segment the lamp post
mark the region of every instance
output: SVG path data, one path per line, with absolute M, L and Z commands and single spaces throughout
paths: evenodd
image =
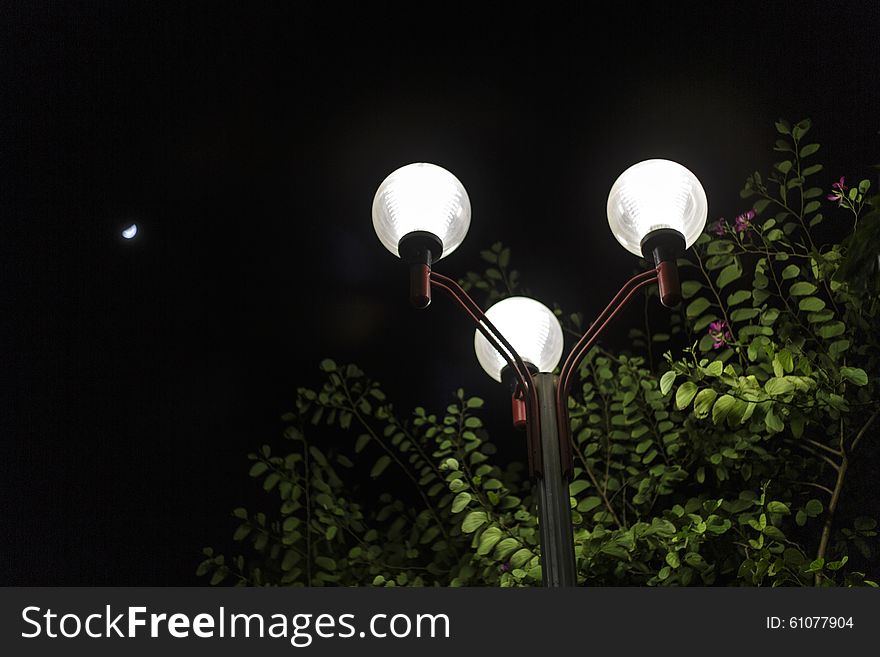
M 613 234 L 625 249 L 654 263 L 654 267 L 629 279 L 569 352 L 557 375 L 553 374 L 563 354 L 563 334 L 557 318 L 547 307 L 532 298 L 514 297 L 503 299 L 484 312 L 455 280 L 433 271 L 434 264 L 460 246 L 469 228 L 472 210 L 467 192 L 455 176 L 441 167 L 425 163 L 410 164 L 394 171 L 382 182 L 374 198 L 372 209 L 374 229 L 385 247 L 409 265 L 411 305 L 422 310 L 430 305 L 434 288 L 448 295 L 475 324 L 475 350 L 479 363 L 492 378 L 510 385 L 514 426 L 526 430 L 530 475 L 536 486 L 540 537 L 543 585 L 551 587 L 574 586 L 577 582 L 568 485 L 573 467 L 568 400 L 574 371 L 609 323 L 640 289 L 657 283 L 662 305 L 673 308 L 681 297 L 676 260 L 701 234 L 707 218 L 706 194 L 693 172 L 670 160 L 652 159 L 631 166 L 612 184 L 607 203 L 607 218 Z

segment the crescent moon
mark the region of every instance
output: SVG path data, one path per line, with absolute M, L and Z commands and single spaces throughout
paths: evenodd
M 136 235 L 138 231 L 138 227 L 137 224 L 132 224 L 127 228 L 122 231 L 122 236 L 126 239 L 133 239 Z

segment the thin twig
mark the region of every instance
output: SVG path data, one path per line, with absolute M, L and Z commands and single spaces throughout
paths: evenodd
M 870 417 L 854 439 L 849 449 L 850 453 L 854 452 L 858 444 L 861 440 L 867 433 L 868 430 L 880 413 L 880 411 L 875 411 Z
M 813 446 L 824 450 L 838 457 L 843 455 L 843 452 L 834 449 L 817 441 L 807 438 L 803 439 L 808 443 Z
M 849 461 L 846 455 L 843 455 L 840 466 L 837 469 L 837 476 L 831 498 L 827 510 L 825 521 L 823 527 L 816 559 L 820 559 L 824 560 L 833 525 L 834 517 L 839 501 L 844 484 Z M 816 573 L 814 582 L 816 586 L 820 585 L 823 577 L 821 570 Z M 841 418 L 841 426 L 840 433 L 842 445 L 843 441 L 843 422 Z
M 833 495 L 833 491 L 825 485 L 819 484 L 815 482 L 801 481 L 795 481 L 794 483 L 801 485 L 813 487 L 821 490 L 829 494 L 829 495 Z

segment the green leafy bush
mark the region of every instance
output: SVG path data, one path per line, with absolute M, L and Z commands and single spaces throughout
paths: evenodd
M 812 182 L 823 169 L 812 161 L 820 146 L 805 141 L 811 123 L 777 122 L 776 150 L 783 158 L 766 177 L 755 171 L 740 194 L 753 205 L 732 222 L 715 221 L 681 262 L 684 302 L 662 333 L 634 328 L 631 335 L 637 354 L 615 354 L 596 348 L 579 368 L 580 382 L 569 401 L 575 464 L 570 490 L 579 581 L 588 585 L 876 585 L 877 520 L 845 507 L 855 461 L 876 452 L 880 389 L 878 338 L 878 201 L 867 196 L 869 181 L 849 189 L 843 177 L 827 191 Z M 459 390 L 446 410 L 416 409 L 410 416 L 399 415 L 378 384 L 355 366 L 324 360 L 320 389 L 299 388 L 282 445 L 252 453 L 250 473 L 271 496 L 271 514 L 235 509 L 242 555 L 227 559 L 208 548 L 197 572 L 216 584 L 227 581 L 242 585 L 519 586 L 541 583 L 537 525 L 531 488 L 522 463 L 501 464 L 480 417 L 483 401 Z M 491 302 L 518 291 L 519 274 L 510 268 L 510 251 L 497 243 L 481 254 L 487 270 L 468 274 L 462 283 Z M 818 245 L 816 232 L 826 220 L 845 238 L 827 246 Z M 556 308 L 568 333 L 580 334 L 583 318 Z M 380 493 L 346 481 L 366 479 L 367 471 Z M 654 358 L 656 347 L 667 348 L 663 358 Z M 345 476 L 354 467 L 364 475 Z

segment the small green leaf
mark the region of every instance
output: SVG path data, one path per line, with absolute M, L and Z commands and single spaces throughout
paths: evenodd
M 261 475 L 268 470 L 268 464 L 261 461 L 256 463 L 250 468 L 249 472 L 249 476 L 253 477 L 257 477 Z
M 371 470 L 370 475 L 372 478 L 376 478 L 380 476 L 390 463 L 392 459 L 387 455 L 382 455 L 376 462 Z
M 801 281 L 795 283 L 791 286 L 789 291 L 792 296 L 805 296 L 811 294 L 817 290 L 816 286 L 807 282 Z
M 866 373 L 862 368 L 848 367 L 841 367 L 840 372 L 843 377 L 848 381 L 858 386 L 865 386 L 868 382 L 868 378 Z
M 827 569 L 833 571 L 837 571 L 846 564 L 848 560 L 848 556 L 844 555 L 841 559 L 836 561 L 827 563 L 826 566 Z
M 794 164 L 789 160 L 785 160 L 777 163 L 774 165 L 777 170 L 784 174 L 786 174 L 790 172 Z
M 760 199 L 754 203 L 753 208 L 756 213 L 759 214 L 761 213 L 767 208 L 771 201 L 768 199 Z
M 811 563 L 805 571 L 806 573 L 814 572 L 818 572 L 822 570 L 825 562 L 824 558 L 819 557 Z
M 828 321 L 834 317 L 834 313 L 830 309 L 826 309 L 821 311 L 809 313 L 808 316 L 808 321 L 811 323 L 820 323 Z
M 457 513 L 465 509 L 473 497 L 468 492 L 464 491 L 458 494 L 455 498 L 452 504 L 451 509 L 452 513 Z
M 792 130 L 792 135 L 795 140 L 800 140 L 809 130 L 811 126 L 811 119 L 803 119 L 796 124 Z
M 770 501 L 767 506 L 767 511 L 771 513 L 790 514 L 790 510 L 788 506 L 782 502 L 776 501 Z
M 768 395 L 774 396 L 788 394 L 794 390 L 794 386 L 790 381 L 783 377 L 773 377 L 767 381 L 764 387 Z
M 702 283 L 692 280 L 687 280 L 682 282 L 681 286 L 682 294 L 683 298 L 689 299 L 695 295 L 699 290 L 703 288 Z
M 694 382 L 687 381 L 680 386 L 676 393 L 676 406 L 680 411 L 686 408 L 697 393 L 697 386 Z
M 462 523 L 462 531 L 465 533 L 472 533 L 488 521 L 486 512 L 482 511 L 471 511 L 464 519 Z
M 589 488 L 590 484 L 589 482 L 582 480 L 577 480 L 572 482 L 569 486 L 569 494 L 571 497 L 575 497 L 586 489 Z
M 850 341 L 845 339 L 833 342 L 829 347 L 829 354 L 833 357 L 837 357 L 848 349 L 850 345 Z
M 709 307 L 710 303 L 705 297 L 698 297 L 687 306 L 686 311 L 687 317 L 691 319 L 698 317 L 700 315 Z
M 718 393 L 713 389 L 707 388 L 700 391 L 696 396 L 694 403 L 694 412 L 697 418 L 707 418 Z
M 315 564 L 322 569 L 329 572 L 332 572 L 336 570 L 337 566 L 336 562 L 331 558 L 324 556 L 317 556 L 314 560 Z
M 819 150 L 820 146 L 819 144 L 809 144 L 800 149 L 799 157 L 803 158 L 807 157 L 815 153 Z
M 496 559 L 501 560 L 505 559 L 522 545 L 520 543 L 516 538 L 509 537 L 502 540 L 496 545 L 494 556 Z
M 489 554 L 501 539 L 502 535 L 502 530 L 498 527 L 489 527 L 481 534 L 478 547 L 477 554 L 481 556 Z
M 786 349 L 782 349 L 776 356 L 776 360 L 779 362 L 785 373 L 791 373 L 794 367 L 792 354 Z
M 498 263 L 500 267 L 505 268 L 509 265 L 511 252 L 509 248 L 505 248 L 500 252 L 499 256 Z
M 361 434 L 357 439 L 355 445 L 355 452 L 360 453 L 371 440 L 371 436 L 367 434 Z
M 718 398 L 712 409 L 712 415 L 713 423 L 718 424 L 724 421 L 736 405 L 737 400 L 733 396 L 725 394 Z
M 817 297 L 805 297 L 807 298 L 801 299 L 798 305 L 801 310 L 809 312 L 817 312 L 825 308 L 825 302 Z
M 730 319 L 734 322 L 743 322 L 751 320 L 758 316 L 761 312 L 759 308 L 741 308 L 730 312 Z
M 309 452 L 313 459 L 321 466 L 327 466 L 327 461 L 324 455 L 319 449 L 314 446 L 309 446 Z
M 582 513 L 586 513 L 590 511 L 599 506 L 602 502 L 600 498 L 596 496 L 592 496 L 582 499 L 577 506 L 577 511 Z
M 720 273 L 717 280 L 717 285 L 719 289 L 723 288 L 730 283 L 738 279 L 742 274 L 741 266 L 737 258 L 735 262 L 725 267 Z
M 825 339 L 836 337 L 842 335 L 846 329 L 844 322 L 836 321 L 821 325 L 817 330 L 817 334 L 821 337 Z
M 808 515 L 812 517 L 817 516 L 823 512 L 824 508 L 822 503 L 817 499 L 810 499 L 805 506 L 805 510 Z
M 772 433 L 780 433 L 784 428 L 784 424 L 775 414 L 772 408 L 767 411 L 765 418 L 765 424 L 768 430 Z
M 784 541 L 786 537 L 782 531 L 776 527 L 772 525 L 767 525 L 762 531 L 763 534 L 770 538 L 775 540 Z
M 533 556 L 531 551 L 526 548 L 522 548 L 513 554 L 510 559 L 510 563 L 513 568 L 519 568 L 527 563 L 531 558 Z
M 677 375 L 677 373 L 673 370 L 669 370 L 662 375 L 659 385 L 661 394 L 666 395 L 671 389 Z

